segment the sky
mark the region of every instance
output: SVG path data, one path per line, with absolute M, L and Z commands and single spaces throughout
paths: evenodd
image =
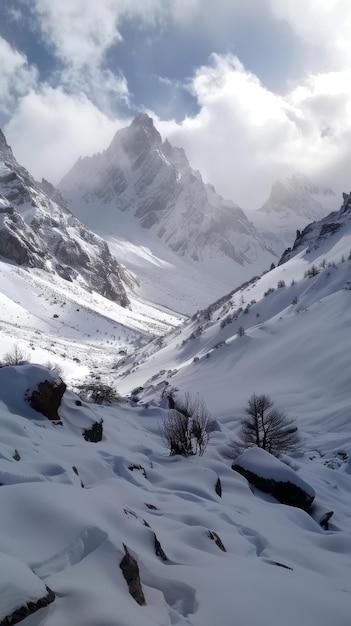
M 337 193 L 350 190 L 351 127 L 351 3 L 347 0 L 215 0 L 94 0 L 0 0 L 0 125 L 18 160 L 39 180 L 44 177 L 56 184 L 80 156 L 90 155 L 105 149 L 118 129 L 129 124 L 133 117 L 142 111 L 152 116 L 163 138 L 185 149 L 191 165 L 225 197 L 248 209 L 258 207 L 267 199 L 273 181 L 300 171 L 322 186 L 334 188 Z

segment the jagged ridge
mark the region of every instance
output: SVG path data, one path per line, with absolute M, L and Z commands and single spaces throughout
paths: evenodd
M 129 302 L 123 283 L 129 281 L 128 275 L 110 253 L 107 243 L 82 225 L 67 208 L 60 193 L 49 183 L 43 179 L 42 183 L 37 183 L 23 167 L 18 164 L 2 132 L 0 130 L 0 255 L 19 264 L 37 268 L 56 273 L 67 281 L 79 280 L 85 286 L 124 306 L 128 306 Z

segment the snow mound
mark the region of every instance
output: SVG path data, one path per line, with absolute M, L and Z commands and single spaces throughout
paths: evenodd
M 36 603 L 41 599 L 47 596 L 48 590 L 45 584 L 22 562 L 18 559 L 4 553 L 0 553 L 0 620 L 3 620 L 29 603 Z M 8 621 L 8 623 L 17 623 L 14 621 Z

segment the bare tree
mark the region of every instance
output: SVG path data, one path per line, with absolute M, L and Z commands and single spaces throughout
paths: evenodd
M 176 455 L 189 456 L 198 454 L 199 456 L 203 455 L 211 437 L 213 430 L 213 420 L 204 403 L 198 396 L 194 399 L 187 393 L 183 402 L 177 402 L 172 396 L 172 403 L 173 407 L 163 419 L 160 428 L 160 435 L 165 446 L 169 451 L 170 455 Z
M 16 342 L 10 351 L 5 354 L 3 358 L 3 365 L 13 366 L 19 364 L 24 361 L 30 361 L 29 357 L 20 347 Z
M 232 440 L 229 444 L 227 456 L 233 459 L 246 449 L 254 446 L 261 447 L 277 457 L 281 452 L 290 452 L 296 450 L 299 446 L 300 440 L 295 423 L 292 419 L 287 418 L 285 414 L 275 408 L 273 402 L 270 397 L 264 394 L 258 395 L 254 393 L 249 399 L 245 411 L 247 415 L 241 422 L 241 427 L 238 436 L 238 440 Z

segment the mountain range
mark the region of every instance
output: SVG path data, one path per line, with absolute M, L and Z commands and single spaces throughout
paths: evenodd
M 117 135 L 105 153 L 78 162 L 59 192 L 46 181 L 38 183 L 17 163 L 4 137 L 0 134 L 0 366 L 0 624 L 19 623 L 30 626 L 136 626 L 203 626 L 243 624 L 348 626 L 350 621 L 351 505 L 351 441 L 349 413 L 351 258 L 351 194 L 344 194 L 341 209 L 330 192 L 323 194 L 298 178 L 268 214 L 292 213 L 289 197 L 320 197 L 332 200 L 334 211 L 307 225 L 301 222 L 282 256 L 248 220 L 239 208 L 222 200 L 188 165 L 184 154 L 162 142 L 149 118 L 142 116 Z M 299 448 L 276 457 L 254 447 L 245 458 L 228 459 L 228 444 L 238 439 L 252 394 L 269 396 L 277 410 L 297 428 Z M 209 443 L 203 454 L 170 454 L 161 433 L 184 405 L 209 417 Z M 309 506 L 302 509 L 293 498 L 287 503 L 278 492 L 287 484 L 308 490 Z M 236 253 L 228 256 L 222 246 L 226 236 L 220 225 L 231 209 L 227 238 Z M 182 201 L 190 197 L 200 231 L 198 241 L 190 207 L 187 213 Z M 222 281 L 206 273 L 212 263 L 226 275 Z M 114 190 L 109 169 L 113 164 L 122 171 Z M 182 244 L 178 249 L 182 211 L 188 216 Z M 100 227 L 98 236 L 86 226 L 89 215 Z M 72 197 L 68 206 L 63 198 L 71 178 Z M 169 193 L 158 194 L 164 180 L 170 180 Z M 101 235 L 107 226 L 113 234 L 107 242 Z M 147 203 L 159 197 L 159 206 Z M 248 465 L 243 475 L 236 468 Z M 78 204 L 74 217 L 74 193 Z M 266 265 L 273 258 L 276 267 Z

